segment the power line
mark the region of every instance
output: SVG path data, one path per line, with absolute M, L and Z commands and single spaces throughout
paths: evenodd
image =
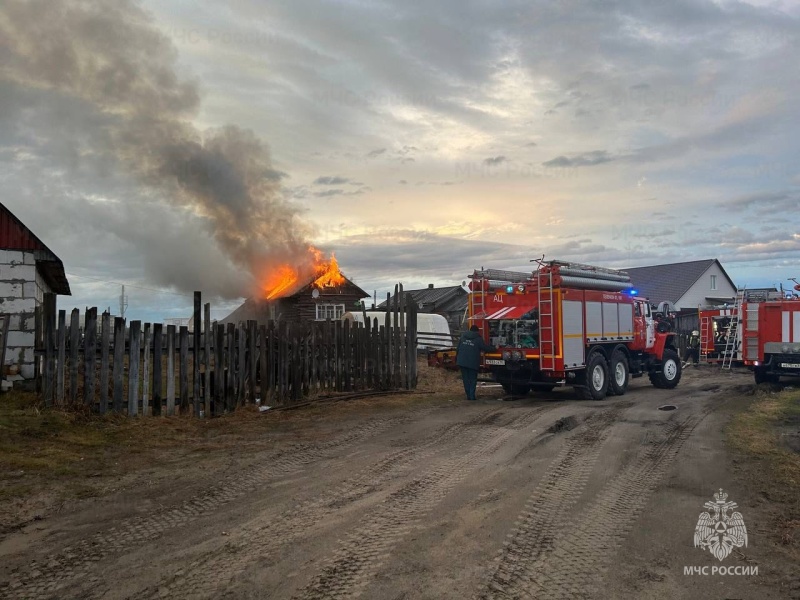
M 107 280 L 99 278 L 84 275 L 80 275 L 73 273 L 66 273 L 68 276 L 87 279 L 95 281 L 114 285 L 125 286 L 149 291 L 163 294 L 167 294 L 192 298 L 193 294 L 185 294 L 147 287 L 133 284 Z

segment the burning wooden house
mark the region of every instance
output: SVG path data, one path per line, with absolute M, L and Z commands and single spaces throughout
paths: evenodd
M 360 309 L 362 299 L 369 297 L 367 293 L 343 275 L 339 269 L 336 259 L 332 256 L 329 261 L 318 257 L 312 275 L 305 278 L 290 266 L 283 266 L 271 272 L 263 287 L 263 297 L 252 297 L 222 321 L 236 323 L 254 320 L 262 324 L 272 320 L 291 322 L 321 321 L 328 319 L 339 319 L 346 312 Z

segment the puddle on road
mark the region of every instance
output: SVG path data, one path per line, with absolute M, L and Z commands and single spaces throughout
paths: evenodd
M 677 406 L 673 405 L 663 405 L 659 407 L 658 406 L 658 410 L 665 411 L 677 410 Z
M 563 417 L 557 420 L 554 424 L 549 427 L 547 431 L 551 433 L 557 433 L 563 431 L 569 431 L 577 426 L 577 419 L 573 416 L 566 416 L 568 417 Z

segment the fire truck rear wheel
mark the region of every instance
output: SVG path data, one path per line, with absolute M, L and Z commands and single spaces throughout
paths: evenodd
M 597 400 L 601 400 L 605 398 L 609 387 L 609 377 L 608 366 L 604 355 L 600 352 L 593 352 L 588 359 L 586 367 L 586 386 L 580 389 L 585 399 Z
M 610 371 L 609 392 L 618 395 L 623 395 L 627 390 L 629 382 L 629 367 L 626 355 L 621 350 L 615 350 L 611 356 Z
M 651 382 L 655 387 L 665 389 L 671 389 L 676 387 L 681 378 L 681 366 L 679 357 L 676 351 L 670 348 L 666 348 L 663 354 L 661 364 L 657 371 L 650 373 L 649 377 Z

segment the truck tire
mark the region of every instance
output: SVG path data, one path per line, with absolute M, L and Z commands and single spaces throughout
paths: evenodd
M 629 366 L 626 354 L 620 350 L 615 350 L 612 354 L 610 368 L 609 392 L 618 395 L 624 395 L 627 390 L 629 382 Z
M 528 394 L 530 390 L 530 386 L 525 384 L 517 384 L 503 383 L 502 387 L 505 393 L 510 395 L 517 396 L 523 396 Z
M 756 384 L 766 383 L 775 384 L 779 383 L 779 376 L 774 374 L 768 374 L 764 368 L 760 367 L 756 367 L 754 370 L 754 376 Z
M 585 399 L 596 400 L 601 400 L 605 398 L 608 390 L 609 382 L 609 378 L 608 365 L 604 356 L 601 352 L 593 352 L 588 359 L 586 367 L 586 376 L 585 386 L 579 388 L 582 395 Z
M 649 378 L 654 387 L 664 389 L 671 389 L 676 387 L 680 380 L 682 372 L 679 357 L 676 351 L 667 347 L 664 351 L 661 363 L 657 371 L 650 372 Z

